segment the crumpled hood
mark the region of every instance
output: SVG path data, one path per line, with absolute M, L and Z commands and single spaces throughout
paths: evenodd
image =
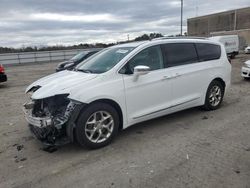
M 40 79 L 36 81 L 27 87 L 26 92 L 26 93 L 33 87 L 40 86 L 40 88 L 36 91 L 35 91 L 31 97 L 33 98 L 31 99 L 40 99 L 49 97 L 60 94 L 65 94 L 70 93 L 70 90 L 75 86 L 80 84 L 84 85 L 84 83 L 97 77 L 97 74 L 92 74 L 80 72 L 73 71 L 69 71 L 65 70 L 65 71 L 58 72 Z

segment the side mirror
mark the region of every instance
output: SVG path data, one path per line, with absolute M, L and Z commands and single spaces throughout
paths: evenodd
M 147 74 L 150 72 L 150 67 L 142 65 L 137 65 L 139 66 L 134 67 L 134 81 L 136 81 L 137 80 L 139 76 Z
M 142 65 L 137 65 L 139 66 L 134 67 L 134 75 L 139 75 L 137 76 L 141 75 L 144 75 L 150 72 L 150 67 Z

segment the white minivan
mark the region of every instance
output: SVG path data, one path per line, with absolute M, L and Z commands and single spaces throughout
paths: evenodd
M 205 39 L 175 39 L 160 39 L 156 40 L 123 44 L 110 47 L 102 50 L 81 63 L 73 70 L 67 70 L 47 76 L 31 84 L 26 91 L 30 96 L 31 100 L 24 105 L 24 109 L 30 129 L 35 136 L 45 144 L 54 145 L 58 145 L 70 142 L 76 141 L 81 145 L 90 148 L 98 148 L 109 144 L 119 131 L 137 123 L 162 116 L 192 107 L 201 106 L 207 110 L 214 110 L 220 107 L 225 92 L 230 85 L 231 71 L 231 65 L 228 60 L 226 52 L 222 44 Z

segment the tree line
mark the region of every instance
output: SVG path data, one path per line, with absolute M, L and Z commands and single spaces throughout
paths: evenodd
M 137 41 L 150 40 L 156 38 L 162 37 L 164 36 L 160 33 L 152 33 L 148 34 L 144 34 L 135 38 L 135 39 L 127 41 L 122 41 L 115 43 L 94 43 L 96 44 L 81 43 L 77 45 L 67 46 L 60 45 L 50 46 L 36 47 L 38 46 L 30 47 L 32 46 L 18 48 L 2 47 L 0 47 L 0 53 L 11 53 L 26 52 L 45 51 L 64 50 L 76 49 L 99 48 L 104 48 L 118 44 Z

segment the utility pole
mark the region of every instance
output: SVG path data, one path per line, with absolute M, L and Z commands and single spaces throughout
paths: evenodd
M 198 0 L 196 2 L 196 17 L 198 17 L 198 13 L 199 9 L 198 4 Z
M 183 0 L 181 0 L 181 33 L 180 33 L 182 37 L 183 30 L 182 27 L 183 29 Z

